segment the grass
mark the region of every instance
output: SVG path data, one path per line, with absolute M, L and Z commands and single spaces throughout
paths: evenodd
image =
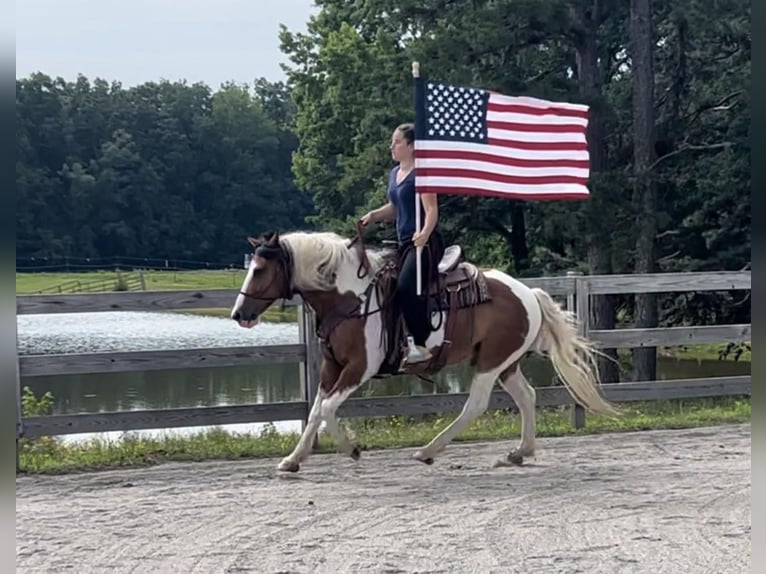
M 147 290 L 221 289 L 238 288 L 244 280 L 245 271 L 240 269 L 230 270 L 169 271 L 157 270 L 144 271 Z M 33 294 L 45 289 L 49 289 L 58 285 L 76 280 L 87 282 L 98 280 L 109 282 L 116 282 L 117 274 L 113 271 L 98 271 L 83 273 L 16 273 L 16 294 Z M 283 310 L 275 306 L 263 314 L 263 320 L 274 322 L 297 322 L 297 308 L 287 306 Z M 221 317 L 229 317 L 231 308 L 201 308 L 199 309 L 185 309 L 176 311 L 188 314 Z
M 692 358 L 699 361 L 712 360 L 735 360 L 735 354 L 733 350 L 723 357 L 720 356 L 727 348 L 727 344 L 719 344 L 712 343 L 708 344 L 704 344 L 675 347 L 666 347 L 660 348 L 659 352 L 664 356 L 682 359 L 687 358 Z M 743 345 L 741 355 L 736 360 L 743 362 L 751 362 L 751 349 L 747 346 Z
M 154 439 L 141 438 L 128 434 L 118 441 L 93 440 L 76 445 L 66 445 L 49 436 L 21 443 L 20 464 L 22 472 L 30 474 L 51 474 L 125 467 L 141 467 L 169 461 L 199 461 L 217 459 L 239 459 L 282 456 L 288 453 L 297 442 L 298 434 L 280 434 L 270 424 L 259 435 L 235 434 L 217 428 L 183 437 L 176 434 Z M 752 419 L 750 398 L 726 397 L 715 399 L 677 400 L 623 404 L 624 413 L 618 418 L 588 415 L 584 429 L 572 428 L 570 411 L 565 408 L 537 409 L 537 435 L 545 437 L 659 429 L 675 429 L 748 422 Z M 452 414 L 448 416 L 366 418 L 347 419 L 344 423 L 357 439 L 362 450 L 399 448 L 424 445 L 453 420 Z M 474 421 L 455 441 L 516 441 L 520 433 L 520 419 L 517 414 L 504 411 L 491 411 Z M 324 435 L 320 435 L 318 453 L 335 452 L 337 447 Z
M 145 270 L 144 274 L 147 290 L 215 289 L 236 288 L 242 285 L 246 272 L 242 269 L 231 269 L 229 270 L 201 270 L 187 271 Z M 85 282 L 100 280 L 109 281 L 115 281 L 117 277 L 116 271 L 93 271 L 80 273 L 30 273 L 16 272 L 16 294 L 32 294 L 44 289 L 49 289 L 65 283 L 78 280 Z

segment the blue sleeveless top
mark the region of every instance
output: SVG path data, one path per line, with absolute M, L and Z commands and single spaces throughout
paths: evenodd
M 394 206 L 396 210 L 396 222 L 397 238 L 400 243 L 410 242 L 415 231 L 415 203 L 416 199 L 415 186 L 415 170 L 413 169 L 405 178 L 401 183 L 397 184 L 396 177 L 399 170 L 399 166 L 395 166 L 390 173 L 387 194 L 388 199 Z M 421 221 L 420 228 L 423 228 L 425 221 L 425 209 L 421 205 Z

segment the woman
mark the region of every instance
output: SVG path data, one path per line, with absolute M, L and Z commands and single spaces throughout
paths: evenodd
M 401 263 L 397 284 L 396 301 L 403 313 L 408 330 L 412 336 L 418 352 L 413 356 L 408 356 L 407 362 L 412 363 L 429 359 L 431 355 L 425 344 L 431 329 L 431 322 L 426 295 L 429 276 L 435 277 L 437 266 L 444 252 L 443 242 L 437 227 L 439 214 L 436 194 L 415 194 L 414 145 L 415 136 L 413 124 L 407 123 L 399 126 L 393 132 L 391 143 L 391 156 L 399 164 L 390 171 L 387 193 L 389 203 L 364 215 L 360 222 L 365 226 L 375 222 L 395 221 L 398 241 L 398 247 Z M 423 247 L 421 261 L 421 294 L 418 298 L 416 286 L 417 280 L 416 255 L 418 247 Z M 417 197 L 421 197 L 422 207 L 421 212 L 420 231 L 416 232 L 416 217 L 415 202 Z

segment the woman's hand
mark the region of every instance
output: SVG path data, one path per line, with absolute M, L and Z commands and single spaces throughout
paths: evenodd
M 375 217 L 374 213 L 371 211 L 361 217 L 360 221 L 363 227 L 364 226 L 365 227 L 371 223 L 375 223 Z
M 412 239 L 414 246 L 418 248 L 424 246 L 427 242 L 431 233 L 426 233 L 422 230 L 413 234 Z

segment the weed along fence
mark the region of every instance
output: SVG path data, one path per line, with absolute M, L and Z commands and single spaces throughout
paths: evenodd
M 294 420 L 306 420 L 318 385 L 320 354 L 314 331 L 314 315 L 304 308 L 298 313 L 300 338 L 297 344 L 260 346 L 48 355 L 17 355 L 17 438 L 83 433 Z M 301 362 L 302 399 L 298 401 L 240 405 L 22 417 L 19 391 L 25 380 L 38 376 L 240 366 Z M 645 329 L 592 330 L 588 321 L 590 298 L 595 295 L 705 291 L 751 290 L 751 272 L 728 272 L 585 276 L 570 274 L 566 276 L 524 279 L 530 286 L 542 288 L 559 298 L 586 320 L 581 322 L 581 331 L 603 348 L 625 348 L 750 341 L 751 324 L 676 327 Z M 17 314 L 38 314 L 117 311 L 158 311 L 203 308 L 230 308 L 237 294 L 234 289 L 155 291 L 35 295 L 17 296 Z M 611 383 L 603 385 L 604 395 L 618 402 L 751 394 L 750 375 L 707 378 Z M 341 407 L 339 415 L 343 417 L 427 414 L 461 410 L 468 393 L 441 394 L 350 398 Z M 574 405 L 573 401 L 563 385 L 537 388 L 538 404 L 542 406 Z M 510 397 L 499 389 L 493 393 L 489 409 L 513 407 Z M 572 423 L 579 427 L 584 423 L 584 414 L 576 407 Z M 301 306 L 300 298 L 285 303 Z

